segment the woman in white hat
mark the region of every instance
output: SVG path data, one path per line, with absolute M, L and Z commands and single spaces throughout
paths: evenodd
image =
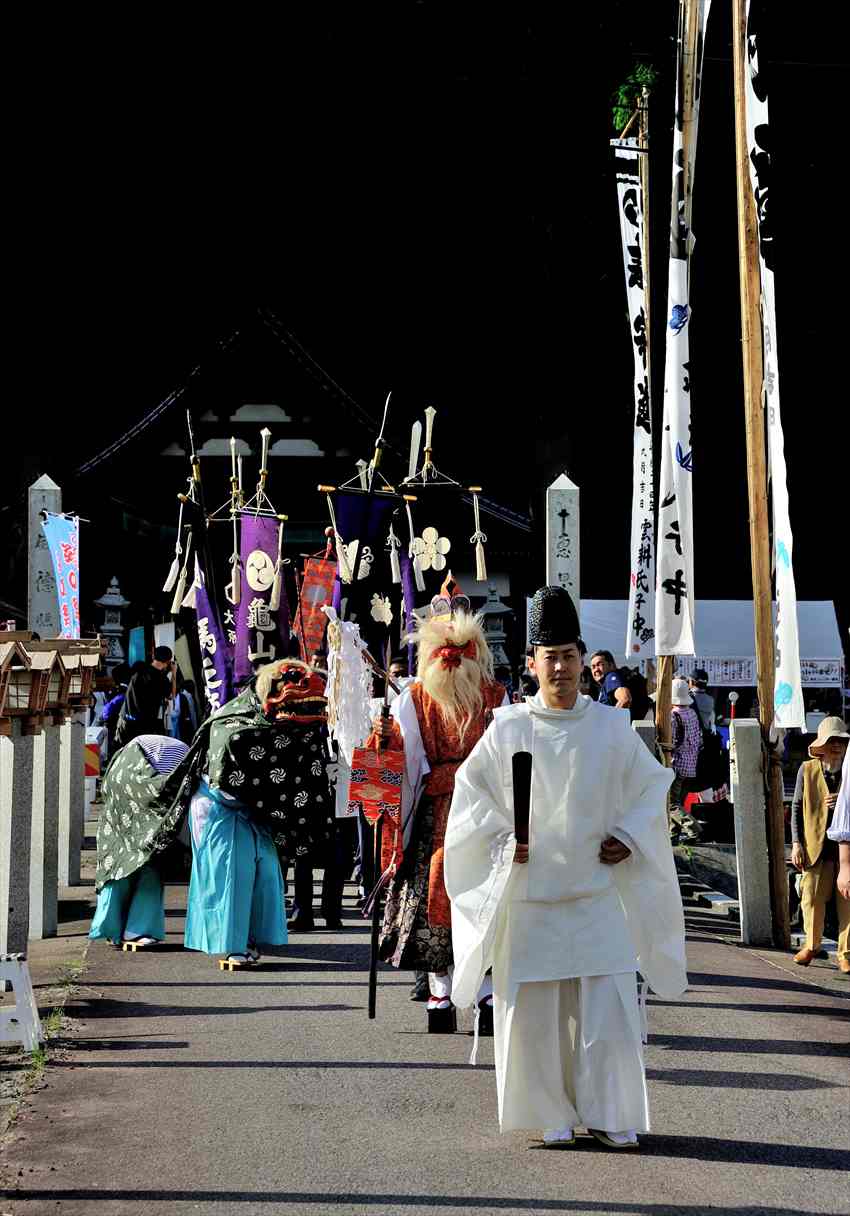
M 798 774 L 791 814 L 792 864 L 803 873 L 801 899 L 806 944 L 793 958 L 801 966 L 809 965 L 821 947 L 826 906 L 835 894 L 839 846 L 829 835 L 841 785 L 842 765 L 850 738 L 846 725 L 840 717 L 827 717 L 820 723 L 816 738 L 809 748 L 810 759 L 802 764 Z M 836 900 L 839 927 L 837 956 L 839 971 L 850 975 L 850 901 L 840 897 Z
M 694 707 L 688 680 L 676 677 L 672 682 L 671 697 L 671 714 L 672 744 L 671 763 L 676 775 L 671 789 L 670 800 L 672 807 L 682 807 L 686 795 L 699 789 L 696 779 L 698 758 L 702 743 L 702 732 L 699 716 Z

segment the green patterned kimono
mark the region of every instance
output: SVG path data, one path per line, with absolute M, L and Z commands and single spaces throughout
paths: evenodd
M 158 775 L 140 749 L 131 744 L 117 753 L 107 771 L 103 785 L 103 806 L 98 831 L 96 888 L 100 889 L 105 882 L 129 876 L 170 845 L 178 835 L 202 776 L 212 789 L 220 789 L 250 808 L 254 819 L 270 833 L 283 859 L 319 851 L 333 838 L 334 804 L 326 773 L 327 757 L 324 724 L 268 721 L 251 686 L 208 719 L 199 730 L 185 758 L 169 773 Z

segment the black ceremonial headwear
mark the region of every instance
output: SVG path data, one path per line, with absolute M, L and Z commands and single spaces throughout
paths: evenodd
M 538 589 L 532 601 L 528 642 L 532 645 L 553 646 L 561 646 L 578 641 L 580 637 L 580 626 L 577 612 L 569 592 L 563 587 L 550 585 Z

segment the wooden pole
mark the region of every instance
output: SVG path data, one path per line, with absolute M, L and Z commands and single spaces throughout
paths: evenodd
M 758 700 L 763 743 L 768 848 L 774 945 L 781 948 L 790 948 L 787 870 L 785 860 L 784 818 L 781 768 L 768 740 L 774 714 L 774 654 L 766 444 L 763 399 L 763 364 L 757 219 L 749 176 L 745 100 L 745 23 L 744 0 L 733 0 L 733 48 L 740 291 L 747 473 Z

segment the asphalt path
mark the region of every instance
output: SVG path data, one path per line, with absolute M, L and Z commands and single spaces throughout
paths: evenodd
M 14 1216 L 168 1216 L 228 1214 L 268 1216 L 452 1216 L 457 1213 L 598 1213 L 631 1216 L 832 1213 L 849 1212 L 850 985 L 833 982 L 826 970 L 804 974 L 778 955 L 742 949 L 725 918 L 688 907 L 690 989 L 681 1002 L 650 999 L 650 1042 L 647 1053 L 653 1125 L 638 1154 L 607 1151 L 586 1135 L 564 1151 L 541 1150 L 530 1136 L 497 1132 L 492 1040 L 483 1040 L 477 1068 L 469 1066 L 470 1036 L 427 1036 L 423 1006 L 409 1001 L 410 973 L 381 970 L 377 1020 L 367 1020 L 368 926 L 353 906 L 353 889 L 347 889 L 343 931 L 297 935 L 253 973 L 221 973 L 211 959 L 181 949 L 186 887 L 167 887 L 168 945 L 156 953 L 127 955 L 95 942 L 89 951 L 87 973 L 69 1008 L 73 1030 L 5 1145 L 3 1172 L 8 1189 L 1 1210 Z

